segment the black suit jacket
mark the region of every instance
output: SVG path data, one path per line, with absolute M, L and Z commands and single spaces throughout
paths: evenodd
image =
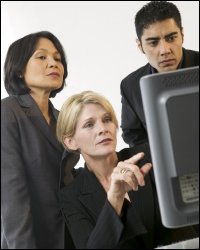
M 103 188 L 93 173 L 92 173 L 85 167 L 72 183 L 65 187 L 61 191 L 61 208 L 70 233 L 77 249 L 111 249 L 115 248 L 128 249 L 135 249 L 142 248 L 151 249 L 160 244 L 168 244 L 174 240 L 190 236 L 190 231 L 183 232 L 184 230 L 178 236 L 174 230 L 169 230 L 163 227 L 161 223 L 157 200 L 156 192 L 154 183 L 153 172 L 145 177 L 145 187 L 140 188 L 138 192 L 129 192 L 131 203 L 129 201 L 125 200 L 122 211 L 122 217 L 118 216 L 113 208 L 107 200 L 107 195 Z M 130 158 L 134 154 L 143 151 L 146 155 L 144 159 L 140 162 L 141 165 L 150 160 L 150 154 L 147 145 L 141 145 L 134 148 L 126 149 L 122 150 L 118 155 L 119 161 Z
M 1 101 L 1 234 L 2 248 L 25 249 L 23 248 L 32 249 L 37 248 L 60 249 L 64 248 L 64 225 L 58 201 L 58 196 L 61 165 L 68 164 L 68 158 L 72 164 L 72 158 L 66 153 L 65 158 L 61 164 L 63 152 L 63 148 L 58 142 L 54 134 L 51 130 L 35 102 L 29 94 L 18 96 L 13 96 L 6 98 Z M 50 102 L 50 108 L 55 119 L 57 119 L 58 111 L 56 111 Z
M 122 136 L 125 142 L 131 146 L 142 143 L 148 141 L 147 136 L 147 131 L 144 113 L 141 95 L 140 88 L 139 84 L 140 78 L 146 75 L 151 74 L 151 67 L 149 63 L 144 66 L 140 68 L 126 77 L 126 78 L 122 80 L 121 85 L 122 107 L 121 123 L 121 127 L 123 132 Z M 182 68 L 197 66 L 199 65 L 199 52 L 183 49 L 183 59 L 181 67 Z

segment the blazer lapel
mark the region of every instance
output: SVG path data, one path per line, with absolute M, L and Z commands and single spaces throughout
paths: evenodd
M 72 174 L 74 166 L 77 164 L 80 158 L 80 155 L 75 153 L 71 153 L 65 150 L 64 149 L 62 156 L 60 171 L 60 176 L 59 187 L 62 188 L 64 186 L 69 184 L 74 179 L 73 172 Z M 74 174 L 76 175 L 77 172 L 75 170 Z
M 90 211 L 91 215 L 95 220 L 96 221 L 105 203 L 106 197 L 106 193 L 94 174 L 92 173 L 85 167 L 84 172 L 85 172 L 83 176 L 82 189 L 81 187 L 82 192 L 79 197 L 80 202 Z
M 34 126 L 38 128 L 38 129 L 56 149 L 62 152 L 63 152 L 63 148 L 62 147 L 50 129 L 42 114 L 37 105 L 33 99 L 29 94 L 27 94 L 23 95 L 17 96 L 17 98 L 27 117 L 31 121 Z M 54 109 L 52 104 L 50 102 L 50 107 L 55 118 L 57 120 L 56 110 Z

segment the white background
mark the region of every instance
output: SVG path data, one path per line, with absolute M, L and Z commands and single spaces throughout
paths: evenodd
M 56 108 L 60 109 L 66 98 L 75 93 L 85 90 L 93 90 L 102 94 L 110 100 L 114 107 L 120 125 L 121 112 L 120 82 L 126 75 L 147 63 L 145 56 L 138 49 L 135 42 L 136 38 L 134 23 L 134 17 L 137 11 L 145 4 L 150 1 L 65 1 L 53 1 L 49 2 L 39 1 L 1 1 L 1 28 L 2 32 L 1 49 L 1 99 L 7 96 L 4 86 L 3 79 L 3 66 L 9 45 L 16 40 L 30 33 L 43 30 L 47 30 L 56 35 L 61 42 L 65 50 L 67 56 L 69 76 L 66 81 L 68 86 L 52 100 Z M 184 47 L 193 50 L 199 50 L 199 1 L 172 1 L 179 9 L 181 13 L 185 36 Z M 118 134 L 118 150 L 126 146 L 121 137 L 121 128 Z

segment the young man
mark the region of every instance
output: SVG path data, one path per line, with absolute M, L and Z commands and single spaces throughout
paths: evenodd
M 199 65 L 199 52 L 184 49 L 183 44 L 184 36 L 180 12 L 174 4 L 164 1 L 152 1 L 141 8 L 137 13 L 135 19 L 135 24 L 137 36 L 137 44 L 142 53 L 146 55 L 148 63 L 144 66 L 135 71 L 122 80 L 121 86 L 122 104 L 122 120 L 121 125 L 123 133 L 123 140 L 131 146 L 148 141 L 146 125 L 142 103 L 140 88 L 139 84 L 140 78 L 148 74 L 165 72 L 183 68 L 191 67 Z

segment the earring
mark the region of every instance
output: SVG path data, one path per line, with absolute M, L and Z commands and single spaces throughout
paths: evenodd
M 22 73 L 18 73 L 17 76 L 22 79 L 23 77 Z

